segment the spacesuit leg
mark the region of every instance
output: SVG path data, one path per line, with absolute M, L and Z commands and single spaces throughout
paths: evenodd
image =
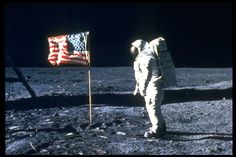
M 151 87 L 147 88 L 147 95 L 145 97 L 146 106 L 148 113 L 150 121 L 152 125 L 150 131 L 156 133 L 158 129 L 158 127 L 162 127 L 164 124 L 165 123 L 164 120 L 161 110 L 161 104 L 164 96 L 164 92 L 163 89 L 154 87 L 150 88 Z
M 156 109 L 155 107 L 156 113 L 157 118 L 158 116 L 158 123 L 159 121 L 158 126 L 159 128 L 157 129 L 163 129 L 163 126 L 165 131 L 165 123 L 163 115 L 161 109 L 162 102 L 164 98 L 164 90 L 161 88 L 159 88 L 158 91 L 156 98 L 156 104 L 155 102 Z

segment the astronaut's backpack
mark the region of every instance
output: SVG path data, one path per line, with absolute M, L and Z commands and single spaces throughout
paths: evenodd
M 161 71 L 164 82 L 164 87 L 168 87 L 177 85 L 175 70 L 175 68 L 170 54 L 167 47 L 166 41 L 163 37 L 159 37 L 149 42 L 150 46 L 153 50 L 155 52 L 157 59 L 158 57 L 159 63 L 158 67 L 159 66 L 161 67 Z

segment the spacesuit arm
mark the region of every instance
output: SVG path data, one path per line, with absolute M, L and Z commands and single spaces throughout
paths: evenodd
M 138 77 L 140 73 L 139 66 L 138 68 L 138 64 L 135 60 L 134 65 L 134 71 L 136 83 L 134 93 L 133 91 L 133 95 L 136 95 L 138 92 L 139 85 L 139 81 Z
M 145 62 L 143 62 L 142 66 L 140 66 L 142 72 L 142 76 L 139 76 L 143 78 L 141 80 L 140 78 L 139 85 L 139 90 L 141 95 L 144 96 L 146 95 L 146 89 L 150 80 L 151 80 L 152 74 L 152 68 L 153 60 L 151 59 L 146 60 Z

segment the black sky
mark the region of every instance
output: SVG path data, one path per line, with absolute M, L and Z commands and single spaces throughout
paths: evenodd
M 189 3 L 185 2 L 149 3 L 97 3 L 6 3 L 4 7 L 4 52 L 11 56 L 17 66 L 22 67 L 47 67 L 51 66 L 47 60 L 48 53 L 49 53 L 47 37 L 64 34 L 76 33 L 89 30 L 90 32 L 90 48 L 92 55 L 92 66 L 98 67 L 115 66 L 132 66 L 132 58 L 129 53 L 130 43 L 139 38 L 149 41 L 157 37 L 162 36 L 165 38 L 173 60 L 176 67 L 232 67 L 232 3 L 226 2 L 193 2 Z

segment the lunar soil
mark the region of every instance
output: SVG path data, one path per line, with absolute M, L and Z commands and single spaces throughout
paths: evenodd
M 176 68 L 177 85 L 165 89 L 165 97 L 161 109 L 166 122 L 167 131 L 164 137 L 159 139 L 151 138 L 147 139 L 143 137 L 144 132 L 151 126 L 143 99 L 139 96 L 132 95 L 135 85 L 135 81 L 132 67 L 92 68 L 92 123 L 89 122 L 88 87 L 88 79 L 87 68 L 75 67 L 65 67 L 61 68 L 21 68 L 29 84 L 35 92 L 38 98 L 32 98 L 21 82 L 5 82 L 5 155 L 23 155 L 27 154 L 38 155 L 233 155 L 233 144 L 232 79 L 232 68 Z M 15 78 L 17 77 L 11 68 L 5 68 L 5 78 Z

